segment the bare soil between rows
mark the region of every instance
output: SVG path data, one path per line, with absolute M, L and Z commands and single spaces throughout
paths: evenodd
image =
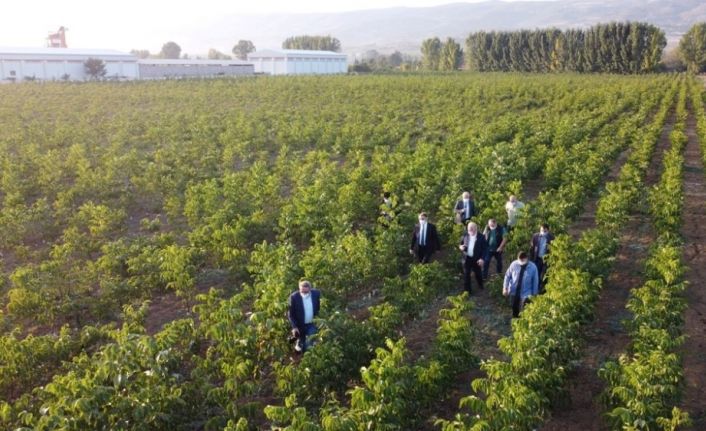
M 703 283 L 706 278 L 706 250 L 704 249 L 706 237 L 706 179 L 700 150 L 696 133 L 694 116 L 690 115 L 687 120 L 687 132 L 688 141 L 685 152 L 683 221 L 681 233 L 684 240 L 683 259 L 687 267 L 686 278 L 688 285 L 685 295 L 689 306 L 685 312 L 685 323 L 684 330 L 687 340 L 682 348 L 685 385 L 682 406 L 691 416 L 693 423 L 693 430 L 706 430 L 706 294 Z
M 648 254 L 648 249 L 655 236 L 649 221 L 649 216 L 645 214 L 646 202 L 642 202 L 628 222 L 620 232 L 620 243 L 612 273 L 608 278 L 596 304 L 594 320 L 585 329 L 585 346 L 580 360 L 576 363 L 567 380 L 566 397 L 554 406 L 552 416 L 541 429 L 549 431 L 578 430 L 606 430 L 608 426 L 603 418 L 604 410 L 599 398 L 605 386 L 603 381 L 598 377 L 598 371 L 607 360 L 616 358 L 619 354 L 625 352 L 629 345 L 630 339 L 621 322 L 631 317 L 625 307 L 628 299 L 630 290 L 642 284 L 643 263 Z M 670 148 L 669 134 L 675 121 L 675 115 L 672 111 L 666 123 L 646 174 L 645 181 L 646 186 L 651 186 L 659 180 L 664 152 Z M 587 206 L 587 212 L 571 227 L 570 231 L 576 238 L 585 230 L 594 226 L 597 199 L 592 199 Z M 609 181 L 617 178 L 622 163 L 617 163 L 609 177 Z

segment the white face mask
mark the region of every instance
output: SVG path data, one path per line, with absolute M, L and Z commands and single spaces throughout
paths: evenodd
M 466 203 L 468 203 L 470 200 L 470 198 L 463 198 L 463 202 Z
M 300 293 L 302 297 L 303 298 L 305 299 L 309 297 L 310 296 L 310 292 L 305 294 L 304 293 Z
M 419 219 L 419 220 L 420 225 L 424 225 L 422 224 L 426 223 L 426 219 Z

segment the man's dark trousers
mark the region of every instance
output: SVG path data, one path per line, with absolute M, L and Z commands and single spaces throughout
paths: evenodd
M 482 272 L 483 270 L 476 259 L 466 256 L 464 261 L 463 268 L 463 272 L 464 290 L 470 294 L 471 292 L 471 273 L 472 271 L 475 275 L 476 280 L 480 289 L 483 289 L 483 276 Z
M 523 280 L 526 268 L 526 264 L 521 267 L 519 278 L 518 276 L 518 282 L 515 294 L 513 298 L 512 308 L 513 312 L 513 318 L 518 318 L 522 307 L 521 306 L 522 299 L 521 298 L 521 293 Z
M 432 247 L 429 245 L 418 245 L 417 252 L 418 259 L 420 263 L 425 263 L 425 264 L 430 262 L 432 255 L 434 251 Z
M 488 278 L 491 260 L 495 257 L 496 263 L 496 268 L 497 274 L 501 274 L 503 265 L 502 260 L 502 252 L 495 251 L 493 252 L 489 252 L 489 256 L 487 261 L 485 262 L 483 270 L 483 278 L 486 279 Z
M 299 334 L 297 342 L 301 349 L 302 353 L 306 351 L 308 346 L 307 345 L 307 337 L 316 334 L 317 330 L 316 326 L 312 323 L 304 324 L 304 328 L 299 329 Z
M 539 283 L 539 293 L 544 293 L 544 279 L 547 268 L 544 261 L 542 257 L 537 256 L 534 261 L 537 268 Z

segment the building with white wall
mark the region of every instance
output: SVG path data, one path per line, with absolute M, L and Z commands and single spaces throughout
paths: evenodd
M 84 62 L 90 58 L 100 59 L 104 62 L 106 69 L 105 79 L 139 79 L 138 60 L 136 56 L 113 50 L 103 50 L 60 48 L 0 48 L 0 82 L 20 82 L 26 80 L 85 80 L 89 78 L 85 73 Z
M 257 73 L 274 75 L 339 74 L 348 72 L 347 55 L 329 51 L 289 50 L 264 50 L 249 54 L 248 61 L 231 60 L 149 59 L 139 60 L 136 56 L 118 51 L 64 48 L 0 48 L 0 83 L 19 82 L 30 80 L 47 81 L 59 81 L 63 80 L 82 81 L 90 79 L 85 71 L 84 62 L 90 58 L 100 59 L 104 62 L 106 69 L 105 79 L 126 80 L 201 77 L 242 76 Z
M 178 78 L 203 77 L 245 76 L 254 74 L 254 67 L 252 62 L 248 62 L 236 60 L 197 60 L 175 59 L 144 59 L 138 61 L 139 71 L 139 75 L 141 79 L 155 79 Z
M 277 50 L 264 50 L 248 54 L 248 61 L 254 64 L 254 69 L 256 73 L 261 73 L 273 75 L 330 74 L 335 74 L 346 73 L 348 67 L 346 54 L 326 51 L 298 50 L 281 49 Z

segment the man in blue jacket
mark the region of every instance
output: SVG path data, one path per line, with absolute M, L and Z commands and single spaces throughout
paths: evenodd
M 292 335 L 298 339 L 294 349 L 298 352 L 305 352 L 308 346 L 306 338 L 315 334 L 317 330 L 313 322 L 314 317 L 318 315 L 320 307 L 320 291 L 312 288 L 311 282 L 302 279 L 299 283 L 298 290 L 292 293 L 289 298 L 288 305 L 288 316 L 292 329 Z
M 539 291 L 539 279 L 537 267 L 534 263 L 529 261 L 528 256 L 526 252 L 519 252 L 517 260 L 512 262 L 505 275 L 503 286 L 503 296 L 510 296 L 512 300 L 513 318 L 517 318 L 522 310 L 532 297 L 538 295 Z

